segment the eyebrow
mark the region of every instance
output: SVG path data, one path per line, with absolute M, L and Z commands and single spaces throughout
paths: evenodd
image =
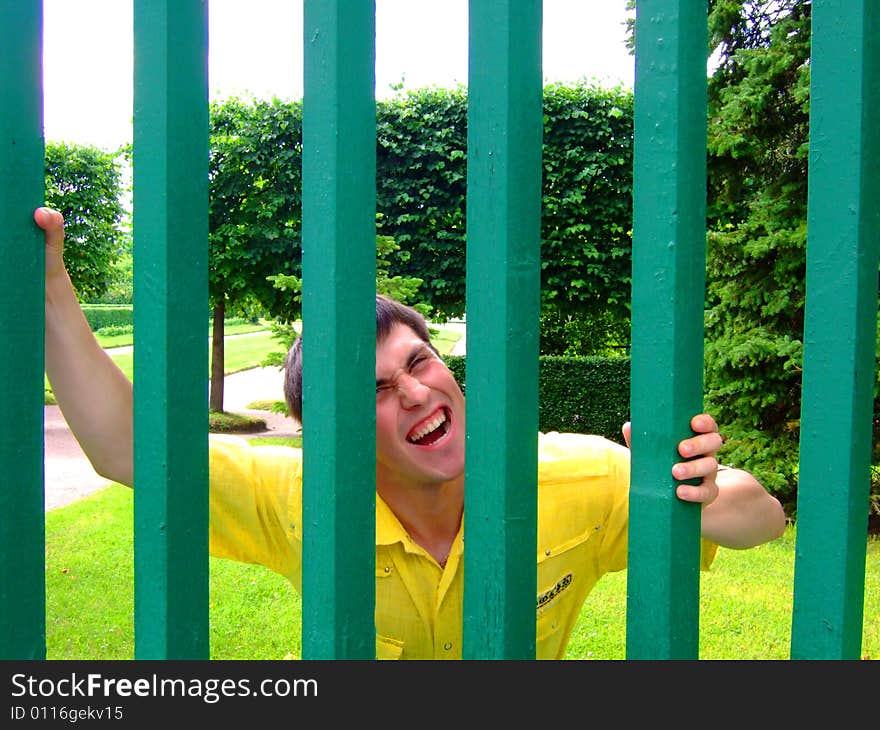
M 425 354 L 434 355 L 434 351 L 425 343 L 422 344 L 413 348 L 410 352 L 405 362 L 403 369 L 408 371 L 411 367 L 414 361 L 420 356 Z M 390 378 L 376 379 L 376 388 L 387 385 L 391 382 Z

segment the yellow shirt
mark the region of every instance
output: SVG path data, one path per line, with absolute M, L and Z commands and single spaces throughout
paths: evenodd
M 536 658 L 561 659 L 585 599 L 602 574 L 626 568 L 629 465 L 629 450 L 598 436 L 551 433 L 539 435 L 536 631 Z M 302 547 L 301 515 L 302 505 L 301 450 L 270 446 L 250 447 L 245 441 L 228 437 L 212 437 L 210 453 L 211 487 L 210 546 L 213 555 L 266 566 L 288 578 L 300 592 Z M 464 539 L 460 528 L 444 568 L 408 536 L 391 509 L 376 495 L 376 654 L 378 659 L 461 659 Z M 715 556 L 716 545 L 703 541 L 702 568 L 707 568 Z

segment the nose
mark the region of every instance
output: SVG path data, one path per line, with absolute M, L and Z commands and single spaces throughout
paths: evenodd
M 407 373 L 401 373 L 396 380 L 396 387 L 399 393 L 404 407 L 411 407 L 423 404 L 428 396 L 429 388 L 421 383 L 418 379 Z

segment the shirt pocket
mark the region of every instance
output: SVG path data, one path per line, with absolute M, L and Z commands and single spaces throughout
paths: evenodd
M 383 615 L 381 609 L 384 604 L 397 602 L 394 594 L 391 585 L 395 571 L 392 561 L 388 558 L 377 557 L 377 562 L 375 571 L 377 611 L 376 615 L 377 629 L 382 629 L 389 631 L 389 617 Z M 402 658 L 404 647 L 403 640 L 381 633 L 377 630 L 376 637 L 376 660 L 398 660 Z
M 537 577 L 536 618 L 536 638 L 539 643 L 545 642 L 556 633 L 569 631 L 574 618 L 579 614 L 584 598 L 591 571 L 586 569 L 584 561 L 586 547 L 595 534 L 595 530 L 588 530 L 576 537 L 565 540 L 553 546 L 547 545 L 541 546 L 537 561 L 538 573 Z
M 575 576 L 572 572 L 565 572 L 548 586 L 539 585 L 536 610 L 536 638 L 540 643 L 557 632 L 566 629 L 575 598 L 575 590 L 574 586 Z
M 402 657 L 404 646 L 403 642 L 386 636 L 376 635 L 376 660 L 398 660 Z

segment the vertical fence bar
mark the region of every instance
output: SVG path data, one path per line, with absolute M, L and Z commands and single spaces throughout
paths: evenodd
M 640 0 L 637 5 L 636 40 L 634 175 L 634 210 L 631 395 L 632 441 L 627 622 L 627 659 L 696 659 L 698 654 L 700 505 L 684 503 L 675 497 L 671 466 L 680 459 L 675 445 L 690 433 L 689 419 L 702 409 L 702 354 L 705 266 L 706 124 L 706 75 L 707 15 L 705 1 Z
M 134 0 L 134 274 L 135 596 L 135 656 L 139 659 L 208 659 L 208 583 L 207 334 L 208 308 L 207 283 L 208 176 L 207 0 Z
M 535 658 L 536 534 L 537 499 L 538 351 L 542 114 L 541 36 L 542 1 L 471 0 L 469 7 L 469 48 L 467 227 L 467 324 L 469 344 L 466 366 L 467 412 L 465 523 L 464 657 L 471 659 L 531 659 Z
M 302 634 L 304 659 L 375 659 L 375 353 L 376 201 L 375 4 L 370 0 L 306 0 L 304 7 L 303 196 L 303 526 Z
M 0 202 L 0 230 L 3 234 L 0 273 L 0 310 L 5 313 L 1 348 L 3 376 L 0 386 L 0 412 L 15 415 L 15 429 L 0 438 L 0 509 L 3 515 L 0 526 L 0 659 L 45 659 L 45 544 L 43 429 L 44 375 L 44 249 L 42 233 L 33 222 L 33 210 L 44 203 L 45 187 L 42 81 L 42 0 L 0 0 L 0 79 L 3 85 L 0 100 L 0 174 L 4 187 Z
M 817 0 L 813 4 L 812 27 L 807 270 L 796 550 L 791 650 L 792 659 L 858 659 L 861 649 L 875 365 L 880 229 L 880 142 L 876 133 L 880 102 L 880 9 L 874 1 Z

